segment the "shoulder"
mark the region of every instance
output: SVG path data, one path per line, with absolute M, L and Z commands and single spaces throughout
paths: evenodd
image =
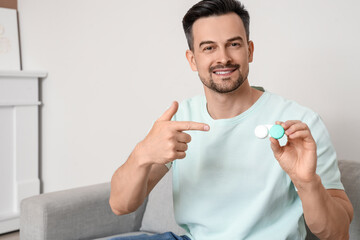
M 319 117 L 318 113 L 317 113 L 308 107 L 300 104 L 298 102 L 270 92 L 266 92 L 269 96 L 268 95 L 268 100 L 266 101 L 267 107 L 278 113 L 278 115 L 282 116 L 282 121 L 289 120 L 300 120 L 310 124 L 314 120 L 319 118 Z

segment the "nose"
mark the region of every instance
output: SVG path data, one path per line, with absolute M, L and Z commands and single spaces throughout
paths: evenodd
M 228 52 L 226 48 L 221 48 L 220 50 L 219 48 L 217 59 L 217 63 L 220 64 L 226 65 L 228 63 L 232 61 L 231 57 Z

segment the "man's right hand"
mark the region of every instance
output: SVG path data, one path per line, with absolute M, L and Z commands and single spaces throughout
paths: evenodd
M 172 118 L 178 110 L 178 103 L 175 101 L 155 123 L 145 139 L 139 143 L 141 155 L 142 163 L 146 165 L 155 163 L 160 164 L 165 164 L 173 161 L 176 159 L 181 159 L 185 158 L 186 154 L 185 152 L 188 148 L 187 144 L 191 141 L 191 136 L 183 131 L 195 130 L 202 131 L 209 131 L 209 124 L 187 121 L 171 121 Z

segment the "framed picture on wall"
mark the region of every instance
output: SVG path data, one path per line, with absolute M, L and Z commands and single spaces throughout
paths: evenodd
M 0 8 L 0 71 L 21 70 L 20 57 L 19 37 L 17 17 L 17 11 L 13 9 L 4 8 Z

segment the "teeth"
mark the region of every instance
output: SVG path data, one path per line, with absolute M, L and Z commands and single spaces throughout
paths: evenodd
M 219 71 L 214 73 L 220 75 L 224 74 L 228 74 L 232 72 L 233 71 L 220 71 L 222 72 Z

